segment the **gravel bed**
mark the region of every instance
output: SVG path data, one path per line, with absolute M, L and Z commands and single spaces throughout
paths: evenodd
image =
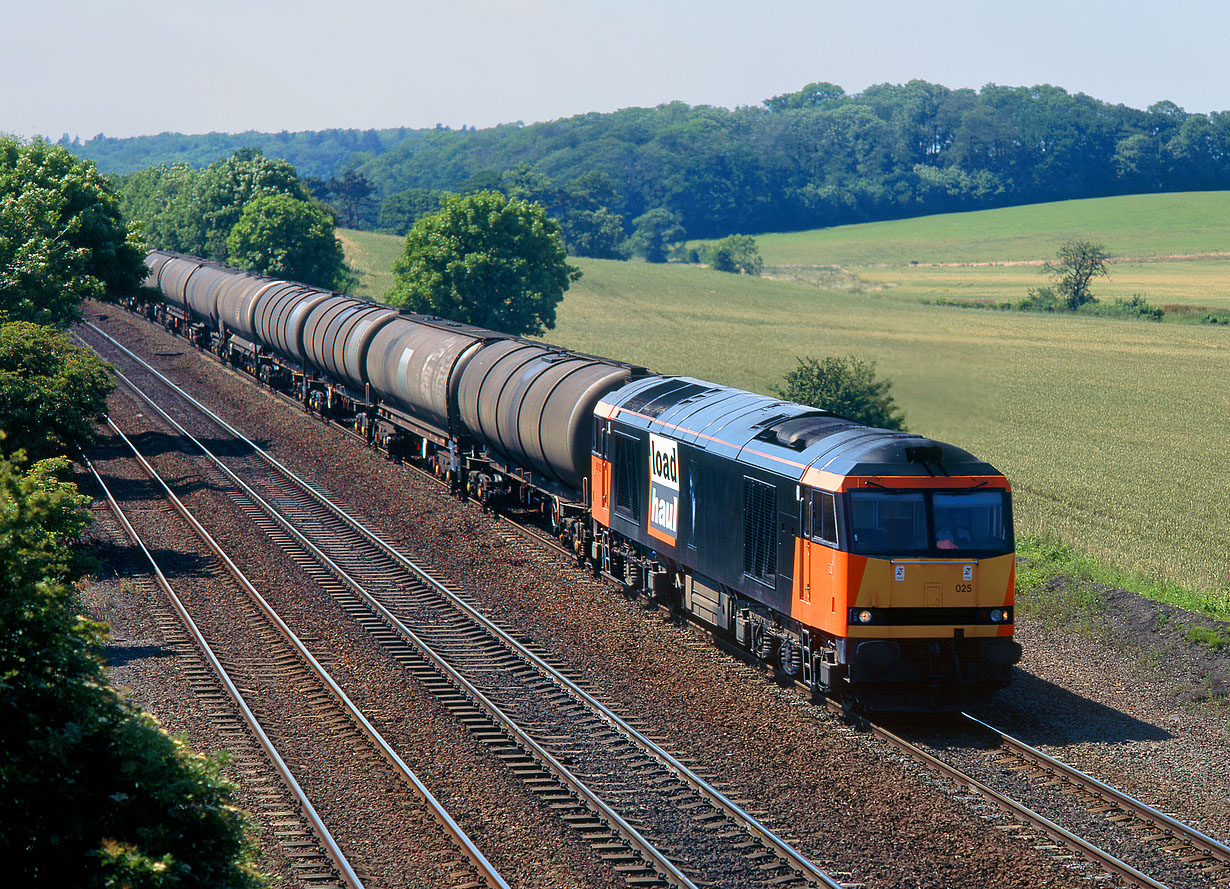
M 104 501 L 95 503 L 96 524 L 87 531 L 85 541 L 104 561 L 108 569 L 77 584 L 84 609 L 94 618 L 108 623 L 112 637 L 101 653 L 108 664 L 110 680 L 126 695 L 139 702 L 147 712 L 154 713 L 167 732 L 189 738 L 191 748 L 211 755 L 225 750 L 232 756 L 220 770 L 235 786 L 232 802 L 247 813 L 262 812 L 262 797 L 273 787 L 281 788 L 281 810 L 298 811 L 291 795 L 279 782 L 258 787 L 244 781 L 238 766 L 245 754 L 258 755 L 255 740 L 248 744 L 222 736 L 215 721 L 208 717 L 187 677 L 187 671 L 206 667 L 185 633 L 166 632 L 157 616 L 166 619 L 172 612 L 164 596 L 137 560 L 138 552 L 116 545 L 123 537 Z M 253 817 L 252 830 L 258 848 L 257 869 L 275 877 L 287 885 L 297 885 L 291 861 L 277 843 L 272 818 Z M 91 491 L 92 479 L 78 478 L 83 491 Z
M 1091 610 L 1044 611 L 1045 621 L 1025 619 L 1017 631 L 1026 653 L 1011 686 L 973 715 L 1230 846 L 1230 731 L 1226 723 L 1230 651 L 1191 640 L 1191 628 L 1204 628 L 1226 636 L 1230 629 L 1226 623 L 1078 578 L 1055 578 L 1041 594 L 1066 595 L 1102 603 Z M 974 775 L 1174 888 L 1211 886 L 1229 876 L 1225 870 L 1210 875 L 1164 851 L 1165 841 L 1140 841 L 1135 838 L 1153 831 L 1125 831 L 1086 811 L 1077 799 L 996 761 L 999 747 L 987 749 L 983 737 L 937 727 L 932 738 L 943 737 L 949 758 Z
M 198 354 L 187 343 L 106 306 L 107 327 L 306 477 L 410 552 L 433 563 L 456 582 L 468 577 L 469 589 L 494 618 L 547 649 L 618 711 L 635 716 L 674 750 L 715 773 L 723 785 L 767 814 L 766 822 L 843 882 L 882 886 L 1054 886 L 1083 884 L 1087 877 L 1026 836 L 1000 827 L 981 802 L 952 790 L 887 747 L 817 708 L 792 688 L 779 688 L 764 674 L 717 651 L 690 628 L 676 624 L 549 554 L 527 554 L 498 535 L 494 520 L 353 441 Z M 1032 743 L 1051 743 L 1050 752 L 1188 820 L 1199 816 L 1214 835 L 1225 817 L 1224 730 L 1215 717 L 1192 709 L 1176 714 L 1163 680 L 1142 679 L 1132 657 L 1025 623 L 1018 629 L 1027 653 L 1015 685 L 981 716 Z M 1119 760 L 1140 786 L 1168 794 L 1152 798 L 1096 764 Z M 1217 776 L 1203 796 L 1191 790 Z M 318 621 L 336 619 L 322 607 Z
M 1157 831 L 1139 828 L 1134 818 L 1119 824 L 1108 819 L 1110 815 L 1120 816 L 1119 809 L 1109 813 L 1091 813 L 1089 809 L 1098 803 L 1066 784 L 1053 784 L 1050 775 L 1023 768 L 1021 760 L 1005 755 L 1001 747 L 985 732 L 951 717 L 946 720 L 915 720 L 912 725 L 903 719 L 894 719 L 891 727 L 906 738 L 985 784 L 1013 799 L 1172 889 L 1198 889 L 1214 885 L 1214 881 L 1200 871 L 1204 864 L 1183 863 L 1179 855 L 1164 850 L 1171 841 L 1151 839 Z
M 198 473 L 197 461 L 176 452 L 172 441 L 137 410 L 129 397 L 118 391 L 111 401 L 112 416 L 155 462 L 188 506 L 390 742 L 507 879 L 523 886 L 616 886 L 614 876 L 566 826 L 538 811 L 539 803 L 429 696 L 411 681 L 295 564 L 262 540 L 236 507 L 213 490 L 220 479 Z M 448 882 L 448 871 L 438 871 L 433 853 L 414 837 L 422 817 L 412 792 L 398 779 L 374 781 L 371 773 L 386 767 L 344 745 L 334 756 L 307 746 L 302 753 L 306 773 L 296 775 L 360 872 L 378 886 L 436 886 Z M 172 581 L 180 594 L 198 582 L 206 584 L 218 627 L 233 624 L 242 607 L 233 603 L 233 588 L 213 582 L 206 556 L 193 554 L 195 544 L 179 536 L 179 518 L 156 507 L 167 532 L 152 529 L 154 544 L 177 565 Z M 132 461 L 111 462 L 123 452 L 105 439 L 92 455 L 101 472 L 132 480 L 120 483 L 125 509 L 153 493 Z M 270 724 L 285 725 L 303 721 L 308 705 L 277 701 L 270 705 Z M 314 730 L 304 743 L 329 746 L 331 731 Z M 231 658 L 262 659 L 265 653 L 251 648 L 233 654 Z M 166 700 L 160 695 L 145 703 L 158 715 Z M 148 663 L 155 686 L 163 669 Z

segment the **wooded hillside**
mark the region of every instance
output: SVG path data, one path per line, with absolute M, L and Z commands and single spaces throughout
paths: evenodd
M 600 209 L 618 217 L 627 234 L 638 216 L 661 207 L 679 216 L 688 237 L 806 229 L 843 223 L 1064 199 L 1148 192 L 1230 188 L 1230 112 L 1191 115 L 1169 101 L 1138 110 L 1050 86 L 953 89 L 920 80 L 901 85 L 879 84 L 854 95 L 825 82 L 735 110 L 678 103 L 589 114 L 533 125 L 510 124 L 482 130 L 331 131 L 327 134 L 246 134 L 238 139 L 295 164 L 304 175 L 337 177 L 353 168 L 374 187 L 366 214 L 345 220 L 351 226 L 375 227 L 380 205 L 434 192 L 510 186 L 522 196 L 546 196 L 544 203 L 567 202 L 579 191 L 593 205 L 593 188 L 576 188 L 582 177 L 602 176 Z M 92 140 L 69 148 L 99 161 L 104 170 L 130 169 L 124 145 L 148 164 L 186 159 L 203 164 L 234 148 L 216 135 L 205 137 L 163 136 L 129 140 Z M 227 147 L 203 158 L 194 140 Z

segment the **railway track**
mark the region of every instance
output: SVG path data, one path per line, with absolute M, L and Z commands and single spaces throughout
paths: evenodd
M 170 606 L 152 614 L 164 640 L 177 648 L 180 656 L 192 659 L 184 668 L 192 692 L 205 711 L 206 717 L 222 736 L 242 778 L 256 782 L 268 774 L 270 766 L 282 779 L 280 787 L 265 787 L 259 792 L 260 812 L 266 822 L 277 826 L 276 842 L 304 883 L 322 889 L 363 886 L 362 882 L 267 734 L 263 731 L 252 710 L 188 612 L 159 565 L 93 464 L 83 458 L 111 511 L 116 538 L 125 537 L 141 552 L 152 574 L 152 582 Z M 136 584 L 150 583 L 148 576 L 134 575 Z
M 242 508 L 396 658 L 426 686 L 550 808 L 589 840 L 596 854 L 613 865 L 629 885 L 778 887 L 838 885 L 735 801 L 726 797 L 700 770 L 693 769 L 604 705 L 547 657 L 483 617 L 468 601 L 361 525 L 99 329 L 93 328 L 140 366 L 231 435 L 243 440 L 248 454 L 220 459 L 144 393 L 145 402 L 209 457 Z M 121 374 L 121 382 L 138 393 L 141 389 Z
M 1120 830 L 1134 835 L 1135 841 L 1154 845 L 1180 862 L 1188 865 L 1202 877 L 1220 884 L 1230 884 L 1230 848 L 1190 826 L 968 714 L 962 714 L 965 719 L 992 738 L 999 746 L 996 762 L 1002 769 L 1023 770 L 1033 783 L 1056 788 L 1059 792 L 1074 798 L 1091 815 L 1103 818 Z
M 345 886 L 362 889 L 364 883 L 293 773 L 306 767 L 301 752 L 297 762 L 280 753 L 275 737 L 287 737 L 281 721 L 267 730 L 258 714 L 269 706 L 250 702 L 253 687 L 273 683 L 298 690 L 303 715 L 328 728 L 331 743 L 349 746 L 350 754 L 372 764 L 380 758 L 411 788 L 423 811 L 418 823 L 424 838 L 425 855 L 450 885 L 507 889 L 507 883 L 305 646 L 256 589 L 115 423 L 107 421 L 113 431 L 129 448 L 144 472 L 162 489 L 167 500 L 248 597 L 249 608 L 235 617 L 258 639 L 258 657 L 245 656 L 232 644 L 219 653 L 190 613 L 190 604 L 177 594 L 158 563 L 92 463 L 85 461 L 124 533 L 145 556 L 157 581 L 205 664 L 188 672 L 189 680 L 224 735 L 237 744 L 240 770 L 254 777 L 265 772 L 247 747 L 255 746 L 272 766 L 297 805 L 298 812 L 279 809 L 281 795 L 267 788 L 258 795 L 275 830 L 276 839 L 300 884 L 315 887 Z M 299 827 L 297 815 L 307 822 L 310 835 Z M 425 836 L 435 826 L 435 836 Z
M 1038 848 L 1049 848 L 1060 857 L 1079 856 L 1125 884 L 1150 889 L 1172 889 L 1176 886 L 1230 885 L 1230 848 L 1197 830 L 967 714 L 959 714 L 965 727 L 984 737 L 1001 772 L 1014 773 L 1016 780 L 1027 779 L 1033 786 L 1056 790 L 1063 798 L 1060 809 L 1076 808 L 1089 819 L 1098 819 L 1125 836 L 1105 837 L 1106 831 L 1090 830 L 1103 838 L 1096 842 L 1077 833 L 1079 826 L 1071 823 L 1068 829 L 1037 811 L 1044 806 L 1020 802 L 1021 795 L 1002 785 L 998 790 L 986 777 L 976 777 L 970 767 L 955 763 L 945 750 L 953 732 L 935 732 L 920 741 L 909 741 L 880 722 L 862 717 L 851 717 L 861 726 L 940 775 L 988 800 L 1014 820 L 1003 829 L 1014 830 L 1017 824 L 1037 831 L 1044 843 Z M 1155 851 L 1168 855 L 1171 865 L 1187 865 L 1186 870 L 1145 860 L 1138 862 L 1146 873 L 1104 848 L 1112 843 L 1136 850 L 1142 844 L 1152 844 Z

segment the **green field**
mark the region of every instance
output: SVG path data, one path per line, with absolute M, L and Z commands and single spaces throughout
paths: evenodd
M 359 286 L 353 295 L 360 298 L 380 301 L 393 285 L 392 265 L 403 249 L 404 238 L 353 230 L 340 230 L 338 235 L 344 246 L 347 260 L 360 274 Z
M 1053 256 L 1058 243 L 1073 237 L 1105 243 L 1115 256 L 1150 257 L 1230 252 L 1230 192 L 1196 192 L 1078 200 L 840 227 L 816 231 L 756 236 L 766 265 L 813 264 L 848 266 L 905 265 L 912 263 L 962 263 L 1026 261 Z
M 770 277 L 823 284 L 834 268 L 841 270 L 845 286 L 908 300 L 950 299 L 1017 303 L 1028 289 L 1048 283 L 1041 266 L 1065 239 L 1078 238 L 1103 243 L 1113 256 L 1109 279 L 1096 279 L 1093 292 L 1105 302 L 1140 294 L 1156 306 L 1178 305 L 1230 310 L 1230 192 L 1200 192 L 1081 200 L 841 227 L 810 232 L 764 235 L 757 238 Z
M 558 325 L 547 338 L 560 345 L 764 392 L 793 364 L 795 356 L 853 353 L 877 361 L 879 373 L 889 378 L 910 430 L 964 446 L 1003 470 L 1014 483 L 1019 532 L 1062 540 L 1083 553 L 1120 569 L 1209 594 L 1209 608 L 1230 607 L 1230 459 L 1226 456 L 1230 414 L 1230 327 L 1158 324 L 1078 316 L 972 311 L 900 299 L 908 284 L 886 289 L 849 289 L 728 275 L 692 266 L 576 260 L 585 272 L 558 309 Z M 943 217 L 910 221 L 920 257 L 966 256 L 970 262 L 999 261 L 991 250 L 1013 241 L 987 226 Z M 1028 266 L 937 268 L 926 289 L 916 282 L 914 297 L 970 298 L 994 285 L 1006 291 L 1033 285 Z M 870 225 L 853 234 L 840 230 L 763 238 L 764 253 L 781 258 L 787 238 L 796 259 L 806 256 L 806 241 L 857 244 L 865 263 L 874 251 Z M 1117 230 L 1142 255 L 1211 249 L 1212 239 L 1197 246 L 1194 220 L 1188 242 L 1173 231 L 1158 232 L 1151 252 L 1146 228 Z M 1105 224 L 1116 217 L 1113 206 L 1094 201 L 995 212 L 1000 218 L 1022 213 L 1021 232 L 1038 225 L 1038 214 L 1092 204 Z M 1161 288 L 1179 286 L 1162 264 L 1142 263 L 1142 274 L 1156 273 L 1152 303 L 1170 302 Z M 1230 274 L 1216 261 L 1190 263 L 1213 290 Z M 1039 248 L 1061 239 L 1066 233 L 1028 235 Z M 981 243 L 957 244 L 960 231 L 986 236 Z M 903 256 L 899 242 L 884 242 L 883 256 Z M 901 223 L 884 223 L 885 231 L 908 234 Z M 1162 196 L 1204 202 L 1211 195 Z M 925 238 L 948 225 L 946 238 Z M 1168 219 L 1186 218 L 1172 207 Z

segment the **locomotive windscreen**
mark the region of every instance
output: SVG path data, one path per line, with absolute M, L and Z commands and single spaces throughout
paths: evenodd
M 902 555 L 922 554 L 929 551 L 926 514 L 926 500 L 924 493 L 854 492 L 849 495 L 851 524 L 851 551 L 864 554 L 889 552 Z
M 1006 493 L 998 489 L 960 492 L 852 492 L 848 495 L 850 526 L 850 551 L 861 554 L 932 555 L 965 555 L 990 556 L 1009 552 L 1013 549 Z

